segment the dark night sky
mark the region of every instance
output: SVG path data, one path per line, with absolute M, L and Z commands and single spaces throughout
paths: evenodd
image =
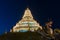
M 53 0 L 47 1 L 49 0 L 0 0 L 0 34 L 3 34 L 6 30 L 8 33 L 10 29 L 20 20 L 23 15 L 26 8 L 29 7 L 33 15 L 35 20 L 36 20 L 43 26 L 46 21 L 50 18 L 52 18 L 52 19 L 54 23 L 53 24 L 53 28 L 60 28 L 60 5 L 59 1 Z

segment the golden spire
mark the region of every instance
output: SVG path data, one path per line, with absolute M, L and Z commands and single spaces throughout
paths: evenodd
M 21 18 L 29 17 L 33 18 L 33 17 L 29 8 L 27 8 L 24 13 L 23 17 Z
M 22 31 L 23 32 L 23 31 L 35 31 L 35 30 L 37 31 L 38 30 L 38 28 L 41 28 L 42 29 L 42 27 L 39 25 L 39 23 L 38 23 L 33 19 L 33 17 L 29 8 L 26 9 L 22 18 L 13 28 L 12 30 L 10 30 L 11 32 L 19 32 Z M 22 31 L 22 30 L 24 30 Z

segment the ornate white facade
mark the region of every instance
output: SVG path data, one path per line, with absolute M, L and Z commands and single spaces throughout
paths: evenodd
M 28 7 L 25 11 L 23 16 L 21 20 L 9 31 L 14 32 L 22 32 L 31 31 L 35 31 L 39 28 L 42 29 L 42 27 L 38 24 L 40 23 L 38 23 L 34 20 L 30 10 L 29 9 Z

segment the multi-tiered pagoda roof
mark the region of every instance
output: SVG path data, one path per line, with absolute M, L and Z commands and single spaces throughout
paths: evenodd
M 39 28 L 42 29 L 42 27 L 38 24 L 40 23 L 37 23 L 36 19 L 35 21 L 32 15 L 30 10 L 29 9 L 28 7 L 25 11 L 23 16 L 21 20 L 9 31 L 13 32 L 11 31 L 16 32 L 22 32 L 31 31 L 35 31 Z

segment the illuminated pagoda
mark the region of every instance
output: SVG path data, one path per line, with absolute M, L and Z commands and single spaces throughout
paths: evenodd
M 9 31 L 12 32 L 25 32 L 30 31 L 34 32 L 34 31 L 38 30 L 38 28 L 42 29 L 42 27 L 38 24 L 40 23 L 36 23 L 38 22 L 34 20 L 30 10 L 29 9 L 28 7 L 25 11 L 23 16 L 21 20 Z

